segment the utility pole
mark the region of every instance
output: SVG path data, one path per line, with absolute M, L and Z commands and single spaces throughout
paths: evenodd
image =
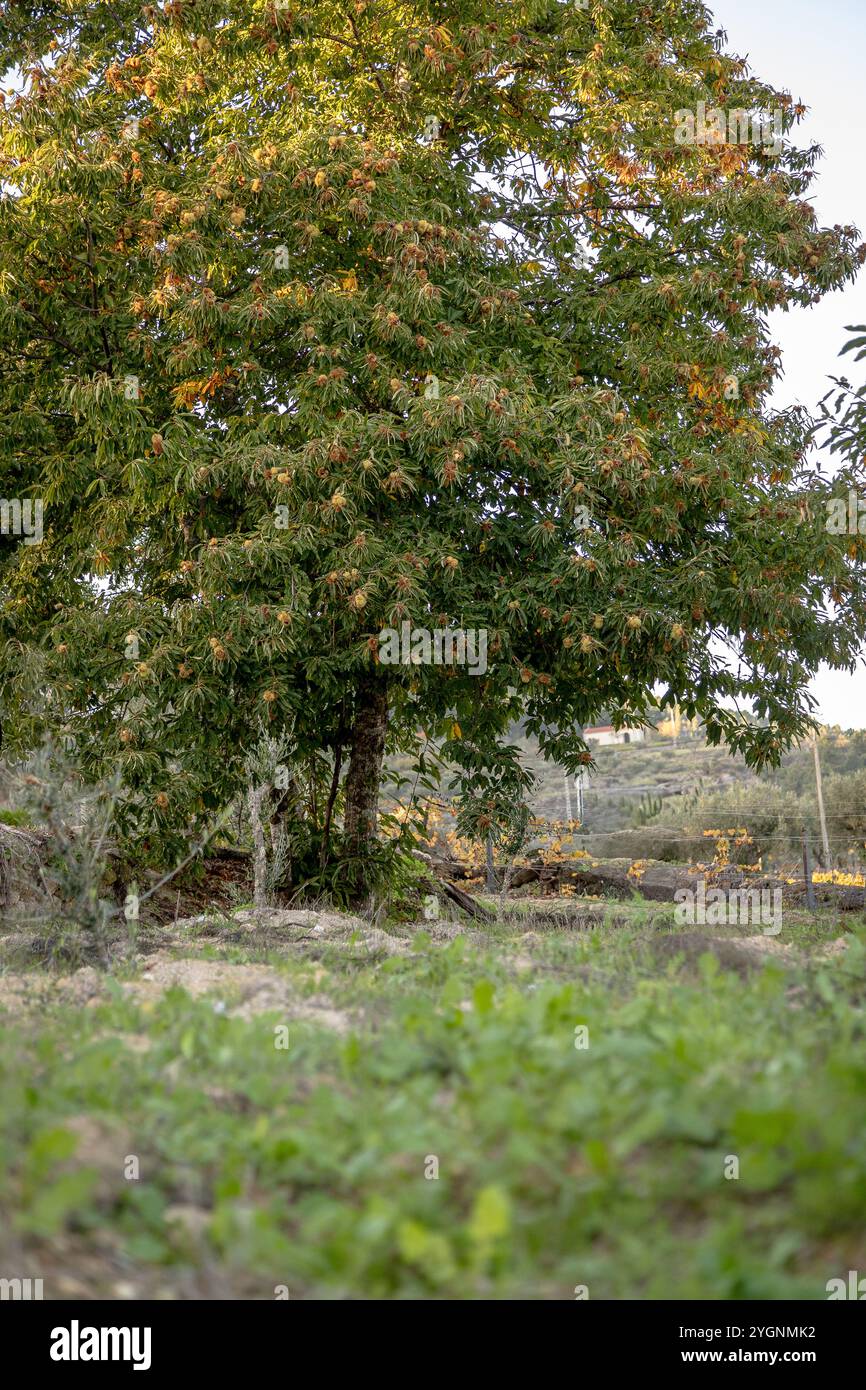
M 822 780 L 818 746 L 817 735 L 814 735 L 812 741 L 815 769 L 818 808 L 824 858 L 824 867 L 829 871 L 832 866 L 823 799 Z
M 572 817 L 572 809 L 569 780 L 569 774 L 565 773 L 564 781 L 565 787 L 565 799 L 566 821 L 571 823 Z
M 582 770 L 578 773 L 577 782 L 577 818 L 582 828 L 584 820 L 584 774 Z

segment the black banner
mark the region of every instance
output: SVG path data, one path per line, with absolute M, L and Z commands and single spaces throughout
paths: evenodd
M 513 1356 L 515 1333 L 523 1339 L 530 1355 L 536 1330 L 545 1340 L 534 1351 L 546 1364 L 554 1353 L 566 1354 L 576 1370 L 603 1365 L 611 1370 L 667 1371 L 678 1366 L 697 1373 L 711 1366 L 781 1369 L 802 1365 L 821 1375 L 857 1363 L 866 1323 L 859 1299 L 813 1303 L 645 1303 L 576 1301 L 566 1304 L 522 1302 L 522 1322 L 516 1326 L 511 1305 L 504 1305 L 509 1321 L 499 1330 L 488 1322 L 491 1306 L 432 1301 L 419 1309 L 403 1302 L 386 1310 L 372 1301 L 195 1303 L 185 1302 L 1 1302 L 0 1317 L 5 1357 L 63 1384 L 70 1378 L 128 1375 L 141 1379 L 178 1371 L 230 1374 L 257 1372 L 272 1364 L 289 1375 L 319 1355 L 330 1376 L 343 1355 L 354 1373 L 378 1337 L 377 1366 L 389 1365 L 393 1376 L 417 1368 L 413 1353 L 399 1348 L 401 1331 L 417 1337 L 419 1315 L 430 1331 L 418 1353 L 426 1379 L 439 1360 L 445 1373 L 474 1362 L 486 1369 L 502 1355 Z M 459 1348 L 442 1332 L 444 1316 L 467 1319 Z

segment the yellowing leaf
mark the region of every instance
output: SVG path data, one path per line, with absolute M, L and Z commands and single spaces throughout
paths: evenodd
M 426 1227 L 414 1220 L 406 1220 L 400 1224 L 397 1234 L 398 1244 L 401 1256 L 409 1263 L 416 1263 L 423 1259 L 427 1249 L 430 1234 Z
M 507 1194 L 499 1186 L 491 1185 L 480 1190 L 475 1200 L 468 1227 L 470 1236 L 476 1244 L 487 1244 L 508 1234 L 510 1227 L 510 1204 Z

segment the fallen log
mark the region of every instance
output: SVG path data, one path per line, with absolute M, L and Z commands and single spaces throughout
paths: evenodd
M 441 900 L 453 902 L 474 919 L 488 922 L 495 921 L 495 914 L 488 909 L 461 888 L 447 880 L 433 879 L 423 879 L 418 882 L 418 887 L 421 891 L 435 895 Z
M 495 914 L 481 904 L 469 894 L 449 881 L 443 881 L 442 890 L 447 898 L 455 903 L 476 920 L 489 921 L 495 920 Z
M 542 869 L 530 866 L 522 866 L 514 870 L 511 877 L 509 887 L 515 889 L 530 883 L 539 881 Z

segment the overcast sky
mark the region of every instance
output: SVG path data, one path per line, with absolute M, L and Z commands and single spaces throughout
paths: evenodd
M 866 128 L 863 111 L 866 46 L 866 0 L 714 0 L 706 0 L 720 27 L 728 32 L 727 50 L 748 57 L 756 75 L 804 102 L 810 113 L 793 132 L 798 144 L 819 143 L 825 149 L 810 196 L 821 225 L 854 223 L 866 241 L 866 160 L 863 145 Z M 859 385 L 866 362 L 854 367 L 851 354 L 839 360 L 838 354 L 847 337 L 845 325 L 866 323 L 866 272 L 839 293 L 826 295 L 816 307 L 771 315 L 773 335 L 782 348 L 785 373 L 774 394 L 778 405 L 800 402 L 813 408 L 829 387 L 829 374 L 847 374 Z M 822 722 L 866 729 L 866 667 L 861 662 L 855 675 L 825 670 L 811 686 L 819 702 L 818 715 Z

